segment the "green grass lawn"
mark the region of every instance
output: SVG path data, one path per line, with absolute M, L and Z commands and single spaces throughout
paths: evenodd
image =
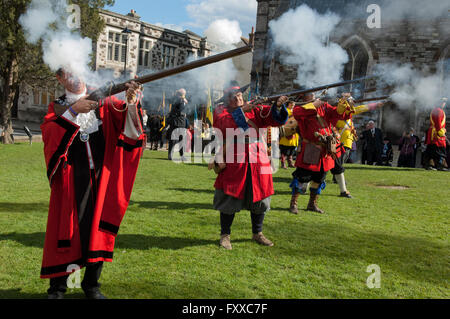
M 349 189 L 355 198 L 351 200 L 337 197 L 339 190 L 328 175 L 328 185 L 318 204 L 326 212 L 325 216 L 302 210 L 299 216 L 289 214 L 290 191 L 289 186 L 292 169 L 278 171 L 274 176 L 275 194 L 272 198 L 272 210 L 266 215 L 264 234 L 276 244 L 273 248 L 262 247 L 251 241 L 251 226 L 249 212 L 245 211 L 238 213 L 232 228 L 233 251 L 226 251 L 218 247 L 220 229 L 218 212 L 212 209 L 214 174 L 201 164 L 176 164 L 167 160 L 167 152 L 146 151 L 138 172 L 130 204 L 117 238 L 114 262 L 105 264 L 101 279 L 103 293 L 110 298 L 190 298 L 271 298 L 292 299 L 315 298 L 449 298 L 449 255 L 450 173 L 414 169 L 380 168 L 348 164 L 346 174 Z M 32 144 L 0 145 L 0 298 L 45 298 L 48 281 L 39 278 L 48 207 L 49 191 L 41 142 Z M 367 266 L 377 264 L 381 269 L 381 288 L 369 289 L 366 284 L 368 275 Z M 81 289 L 68 290 L 67 298 L 83 298 Z M 308 196 L 301 196 L 299 205 L 301 209 L 306 207 Z M 405 189 L 395 189 L 388 186 L 405 186 Z

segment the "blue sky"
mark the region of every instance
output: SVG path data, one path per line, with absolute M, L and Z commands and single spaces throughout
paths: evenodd
M 106 7 L 105 9 L 123 14 L 128 14 L 132 8 L 141 16 L 141 21 L 161 25 L 180 31 L 188 29 L 200 35 L 208 28 L 209 24 L 218 19 L 225 19 L 238 21 L 244 35 L 249 33 L 256 22 L 256 12 L 257 4 L 256 0 L 116 0 L 114 7 Z

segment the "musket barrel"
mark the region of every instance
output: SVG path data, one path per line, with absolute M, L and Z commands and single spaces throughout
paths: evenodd
M 354 101 L 355 103 L 359 103 L 371 101 L 376 101 L 388 99 L 391 97 L 389 96 L 382 96 L 378 97 L 368 98 L 363 99 L 359 99 Z
M 168 69 L 162 70 L 162 71 L 147 75 L 118 84 L 110 83 L 99 89 L 91 93 L 86 99 L 97 101 L 108 96 L 117 94 L 126 90 L 126 84 L 132 81 L 141 84 L 143 84 L 154 81 L 184 72 L 204 66 L 222 61 L 231 58 L 251 52 L 254 48 L 250 45 L 232 50 L 200 59 Z
M 322 86 L 317 87 L 308 89 L 300 90 L 289 92 L 283 94 L 279 94 L 263 98 L 267 101 L 272 101 L 277 99 L 282 96 L 293 96 L 303 94 L 311 93 L 323 90 L 325 90 L 342 86 L 359 82 L 376 78 L 376 76 L 369 76 L 367 77 L 359 78 L 357 79 L 340 82 Z

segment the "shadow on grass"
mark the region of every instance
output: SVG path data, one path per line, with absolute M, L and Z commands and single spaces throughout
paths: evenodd
M 47 211 L 49 206 L 48 207 L 48 203 L 18 203 L 4 202 L 0 202 L 0 213 L 8 212 L 8 213 L 12 212 L 15 213 L 28 213 L 32 211 Z
M 291 183 L 293 179 L 292 177 L 283 177 L 273 176 L 273 183 L 287 183 L 288 185 L 291 184 Z
M 172 237 L 164 236 L 153 236 L 137 234 L 125 234 L 121 235 L 119 234 L 117 238 L 116 245 L 116 249 L 129 249 L 146 250 L 154 248 L 164 249 L 169 250 L 175 250 L 182 249 L 188 247 L 200 246 L 215 245 L 219 245 L 219 238 L 212 240 L 208 239 L 194 238 Z M 232 242 L 250 242 L 252 239 L 237 239 Z
M 354 166 L 352 165 L 345 165 L 345 169 L 354 170 L 366 170 L 389 171 L 405 172 L 420 171 L 425 171 L 424 169 L 420 168 L 411 168 L 397 167 L 385 166 L 365 165 Z
M 287 195 L 292 196 L 292 190 L 284 190 L 286 191 L 280 190 L 275 190 L 275 194 L 272 196 L 283 195 Z M 336 193 L 330 192 L 328 193 L 323 193 L 319 196 L 322 197 L 339 197 L 340 193 Z M 305 195 L 301 195 L 304 197 L 308 200 L 310 196 L 310 192 L 308 191 Z M 290 199 L 290 198 L 285 202 L 287 202 L 286 207 L 289 207 Z M 276 209 L 272 207 L 271 207 L 271 209 Z
M 176 250 L 195 246 L 218 245 L 220 239 L 212 240 L 197 238 L 174 237 L 164 236 L 155 236 L 139 234 L 118 234 L 116 241 L 115 249 L 127 249 L 146 250 L 156 248 L 171 250 Z M 25 234 L 18 233 L 0 234 L 0 242 L 9 240 L 17 242 L 25 246 L 42 248 L 44 243 L 45 233 L 42 232 Z M 233 242 L 244 242 L 251 241 L 250 239 L 237 239 Z
M 269 221 L 266 226 L 267 232 L 276 243 L 272 254 L 288 256 L 301 256 L 318 260 L 332 260 L 352 264 L 356 262 L 369 265 L 374 263 L 380 265 L 381 269 L 400 274 L 406 278 L 438 285 L 444 285 L 445 279 L 450 276 L 447 263 L 448 246 L 412 235 L 401 235 L 384 232 L 365 230 L 358 227 L 350 227 L 339 224 L 328 223 L 321 218 L 319 222 L 307 222 L 297 223 L 293 228 L 291 218 L 286 218 L 273 229 Z M 123 234 L 118 234 L 116 245 L 116 249 L 124 249 L 147 250 L 154 248 L 169 250 L 180 250 L 188 247 L 218 245 L 218 239 L 211 239 L 201 238 L 201 233 L 196 234 L 199 238 L 161 236 L 138 234 Z M 26 246 L 42 248 L 45 235 L 42 231 L 35 233 L 16 233 L 0 234 L 0 241 L 14 241 Z M 247 242 L 251 239 L 237 239 L 232 242 Z M 193 256 L 199 256 L 194 251 Z
M 172 191 L 187 192 L 202 193 L 214 195 L 215 191 L 214 189 L 199 189 L 181 188 L 170 188 L 166 190 L 168 190 Z
M 26 293 L 21 291 L 21 289 L 0 289 L 0 299 L 47 299 L 47 294 L 45 291 L 42 293 Z
M 46 300 L 48 295 L 47 294 L 45 290 L 41 293 L 30 293 L 22 292 L 21 289 L 0 289 L 0 299 L 20 300 L 33 299 L 39 299 Z M 80 293 L 78 292 L 74 293 L 70 291 L 70 288 L 65 295 L 63 299 L 86 299 L 84 293 Z
M 212 210 L 213 206 L 212 202 L 213 198 L 211 196 L 211 203 L 188 203 L 184 202 L 154 201 L 130 201 L 130 205 L 138 205 L 139 207 L 151 209 L 166 209 L 170 210 L 177 211 L 188 209 L 194 209 L 198 210 L 199 209 Z M 198 190 L 193 190 L 196 191 Z
M 18 233 L 14 232 L 12 233 L 0 234 L 0 242 L 3 241 L 14 241 L 19 243 L 25 246 L 43 248 L 45 237 L 45 233 L 43 232 L 31 233 Z

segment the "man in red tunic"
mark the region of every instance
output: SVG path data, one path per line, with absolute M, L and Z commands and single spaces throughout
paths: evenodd
M 264 218 L 270 207 L 270 196 L 274 194 L 271 163 L 267 153 L 267 146 L 264 140 L 264 133 L 258 129 L 284 125 L 289 117 L 285 104 L 289 98 L 281 97 L 273 106 L 245 104 L 239 86 L 233 86 L 225 91 L 225 103 L 223 107 L 216 108 L 213 121 L 215 129 L 222 135 L 225 151 L 218 151 L 215 158 L 218 169 L 218 174 L 215 184 L 214 208 L 220 212 L 221 233 L 220 246 L 228 250 L 232 249 L 230 238 L 232 223 L 236 213 L 244 209 L 250 210 L 251 216 L 253 239 L 260 244 L 267 246 L 273 246 L 272 242 L 265 237 L 262 232 Z
M 301 185 L 310 182 L 310 199 L 307 206 L 307 210 L 321 213 L 325 213 L 317 205 L 317 201 L 319 196 L 326 186 L 325 180 L 327 172 L 335 167 L 335 159 L 339 156 L 337 148 L 338 138 L 333 130 L 339 120 L 347 120 L 351 116 L 345 112 L 345 107 L 342 103 L 336 108 L 327 103 L 315 98 L 314 93 L 305 99 L 313 102 L 304 105 L 295 107 L 293 113 L 294 118 L 297 120 L 301 138 L 300 150 L 297 157 L 296 164 L 297 169 L 293 174 L 293 180 L 291 184 L 292 192 L 292 196 L 289 211 L 294 214 L 298 214 L 298 198 L 302 190 Z
M 49 105 L 48 112 L 41 127 L 47 171 L 51 189 L 50 201 L 41 272 L 41 278 L 50 278 L 49 299 L 62 299 L 67 288 L 67 278 L 73 270 L 87 267 L 81 285 L 88 299 L 105 299 L 100 290 L 99 279 L 104 261 L 112 262 L 115 238 L 128 205 L 145 137 L 142 127 L 142 119 L 137 95 L 139 86 L 133 82 L 127 86 L 127 102 L 121 101 L 113 96 L 97 102 L 86 100 L 87 88 L 83 81 L 69 72 L 60 69 L 55 76 L 65 89 L 65 94 Z
M 430 118 L 430 128 L 428 129 L 425 143 L 427 146 L 425 154 L 427 155 L 427 160 L 425 164 L 428 170 L 436 170 L 447 171 L 446 164 L 446 155 L 446 116 L 444 110 L 446 103 L 446 98 L 440 107 L 435 108 L 431 113 Z

